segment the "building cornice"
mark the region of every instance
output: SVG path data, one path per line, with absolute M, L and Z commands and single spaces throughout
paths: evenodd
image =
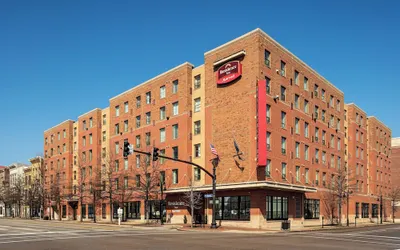
M 183 63 L 171 69 L 156 76 L 146 81 L 141 83 L 126 91 L 116 96 L 109 99 L 109 101 L 113 101 L 112 100 L 117 98 L 134 90 L 140 87 L 145 85 L 146 84 L 170 73 L 184 66 L 192 66 L 190 67 L 194 68 L 194 65 L 188 62 Z
M 245 34 L 228 42 L 217 47 L 211 50 L 204 53 L 204 56 L 207 56 L 233 43 L 248 37 L 254 34 L 258 33 L 265 37 L 266 38 L 276 46 L 281 49 L 290 56 L 291 56 L 293 60 L 302 65 L 308 70 L 312 72 L 314 74 L 321 80 L 326 83 L 337 91 L 343 95 L 344 95 L 344 93 L 334 85 L 304 62 L 291 52 L 275 40 L 262 30 L 258 28 Z
M 66 120 L 48 129 L 43 132 L 46 133 L 51 130 L 65 123 L 70 122 L 75 122 L 73 120 L 70 119 Z

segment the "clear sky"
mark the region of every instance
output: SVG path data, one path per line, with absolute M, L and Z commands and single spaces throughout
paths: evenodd
M 24 162 L 43 150 L 43 131 L 67 119 L 75 119 L 80 115 L 96 107 L 103 108 L 108 107 L 108 99 L 187 60 L 196 66 L 203 64 L 203 53 L 258 27 L 262 29 L 312 67 L 344 92 L 346 102 L 354 102 L 369 114 L 376 116 L 392 129 L 393 137 L 400 136 L 400 89 L 399 85 L 400 31 L 400 1 L 345 0 L 327 1 L 268 1 L 237 0 L 221 1 L 80 1 L 76 0 L 66 1 L 12 1 L 0 0 L 0 165 L 8 165 L 15 161 Z

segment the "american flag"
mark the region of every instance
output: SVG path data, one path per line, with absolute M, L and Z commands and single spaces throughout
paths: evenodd
M 211 153 L 217 156 L 218 156 L 217 150 L 215 148 L 211 143 L 210 145 Z

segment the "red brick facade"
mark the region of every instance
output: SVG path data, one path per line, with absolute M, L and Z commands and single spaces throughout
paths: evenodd
M 204 98 L 195 102 L 192 97 L 193 66 L 187 62 L 111 99 L 109 107 L 109 121 L 106 126 L 109 133 L 107 150 L 119 164 L 118 175 L 122 173 L 129 177 L 129 186 L 135 186 L 134 172 L 137 167 L 136 154 L 128 156 L 127 168 L 122 153 L 124 140 L 128 140 L 137 150 L 150 151 L 153 146 L 165 151 L 166 156 L 173 156 L 173 148 L 178 150 L 179 159 L 190 160 L 196 155 L 192 146 L 193 124 L 192 113 L 205 112 L 205 122 L 202 126 L 206 151 L 200 156 L 206 158 L 204 168 L 212 172 L 211 160 L 215 157 L 208 148 L 211 143 L 215 146 L 221 160 L 217 169 L 218 197 L 234 197 L 221 199 L 217 216 L 224 224 L 263 228 L 277 227 L 279 219 L 290 219 L 295 227 L 315 223 L 319 224 L 322 217 L 329 218 L 326 194 L 340 171 L 347 168 L 351 174 L 352 194 L 348 212 L 354 219 L 356 202 L 365 203 L 375 203 L 379 189 L 384 196 L 389 189 L 390 173 L 390 162 L 389 157 L 391 131 L 375 118 L 369 118 L 357 105 L 344 105 L 344 94 L 337 88 L 263 32 L 258 29 L 204 54 L 204 86 Z M 193 172 L 192 166 L 168 161 L 160 166 L 165 173 L 167 221 L 181 223 L 184 215 L 189 216 L 188 209 L 178 204 L 182 193 L 186 191 Z M 101 135 L 104 129 L 101 125 L 101 110 L 94 110 L 78 118 L 79 156 L 91 149 L 93 156 L 92 163 L 86 163 L 94 169 L 101 167 Z M 238 59 L 242 68 L 242 76 L 227 84 L 217 84 L 216 72 L 222 64 Z M 197 188 L 204 193 L 211 193 L 211 177 L 205 176 L 204 185 Z M 210 204 L 206 198 L 203 207 L 197 213 L 211 217 Z M 45 132 L 45 139 L 64 129 L 64 123 Z M 368 150 L 377 140 L 383 151 L 369 153 Z M 82 123 L 92 117 L 94 126 L 85 130 Z M 83 146 L 83 138 L 92 135 L 93 144 Z M 236 155 L 234 140 L 242 152 L 240 160 Z M 382 136 L 377 137 L 371 127 L 382 129 Z M 45 144 L 45 151 L 58 146 L 58 142 L 53 145 Z M 66 130 L 71 134 L 73 121 L 69 121 Z M 59 157 L 46 157 L 46 163 L 53 162 Z M 284 212 L 272 207 L 272 203 L 281 205 Z M 377 155 L 382 158 L 382 167 L 375 162 Z M 173 170 L 178 170 L 177 181 L 173 182 Z M 134 195 L 127 202 L 141 200 Z M 227 211 L 227 207 L 238 205 L 237 209 Z M 382 172 L 377 180 L 374 175 L 375 171 Z M 72 150 L 72 136 L 67 144 Z M 141 202 L 141 214 L 143 220 L 144 206 Z M 346 213 L 345 203 L 342 210 L 343 219 Z M 67 180 L 71 179 L 71 171 L 67 171 Z M 194 109 L 200 102 L 202 110 Z M 149 132 L 151 140 L 146 142 L 146 136 Z M 173 127 L 178 129 L 178 134 L 174 134 Z M 107 214 L 111 216 L 110 210 L 107 205 Z M 368 218 L 372 212 L 370 204 Z M 68 162 L 71 166 L 72 154 Z M 357 120 L 362 116 L 363 123 Z M 310 215 L 310 207 L 314 209 Z

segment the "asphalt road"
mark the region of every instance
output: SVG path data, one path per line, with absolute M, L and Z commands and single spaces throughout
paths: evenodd
M 184 232 L 161 228 L 119 227 L 108 225 L 83 224 L 47 221 L 33 221 L 0 219 L 0 250 L 10 249 L 14 250 L 25 249 L 33 250 L 52 249 L 92 250 L 97 249 L 115 249 L 119 250 L 130 249 L 224 249 L 353 249 L 367 250 L 371 249 L 400 249 L 400 225 L 373 227 L 358 229 L 310 232 L 274 233 L 261 234 L 249 233 L 207 232 Z

